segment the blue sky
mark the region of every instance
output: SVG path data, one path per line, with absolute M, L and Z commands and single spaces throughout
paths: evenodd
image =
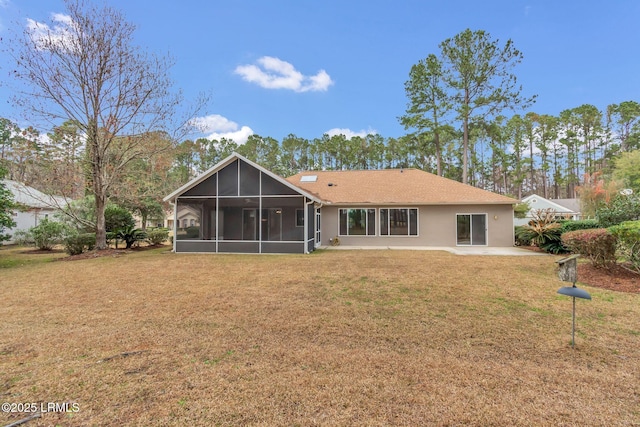
M 205 135 L 228 136 L 241 142 L 251 132 L 280 139 L 291 133 L 310 139 L 339 130 L 347 135 L 375 132 L 385 137 L 399 137 L 406 133 L 396 118 L 404 113 L 407 101 L 404 88 L 411 66 L 431 53 L 439 53 L 439 43 L 467 28 L 485 30 L 503 43 L 510 38 L 525 57 L 515 71 L 526 95 L 538 94 L 538 100 L 530 110 L 543 114 L 557 115 L 560 111 L 589 103 L 603 110 L 610 104 L 630 100 L 640 101 L 640 32 L 636 29 L 640 18 L 640 2 L 635 0 L 585 1 L 427 1 L 334 0 L 318 1 L 294 0 L 219 0 L 205 1 L 111 0 L 109 4 L 123 11 L 128 20 L 137 25 L 136 42 L 142 47 L 158 54 L 170 53 L 177 63 L 171 71 L 177 87 L 183 90 L 187 98 L 195 98 L 200 91 L 212 91 L 213 99 L 201 122 L 209 126 Z M 64 13 L 62 0 L 0 0 L 0 36 L 6 43 L 10 26 L 25 25 L 27 18 L 52 25 L 52 13 Z M 0 116 L 12 119 L 25 126 L 8 100 L 9 92 L 0 86 Z M 0 53 L 0 71 L 6 79 L 6 59 Z

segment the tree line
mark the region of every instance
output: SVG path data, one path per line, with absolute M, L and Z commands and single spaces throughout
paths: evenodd
M 470 151 L 468 175 L 469 184 L 499 193 L 520 198 L 533 193 L 552 198 L 576 197 L 577 188 L 584 182 L 585 174 L 610 171 L 617 156 L 640 148 L 640 104 L 634 101 L 626 101 L 619 104 L 611 104 L 604 113 L 592 105 L 584 105 L 563 111 L 557 116 L 531 112 L 509 117 L 499 116 L 489 122 L 469 126 L 469 143 Z M 271 137 L 252 135 L 245 144 L 239 145 L 230 139 L 212 140 L 204 138 L 184 141 L 178 147 L 174 166 L 184 180 L 203 172 L 234 151 L 283 176 L 289 176 L 304 170 L 336 170 L 402 168 L 416 168 L 459 181 L 463 179 L 463 134 L 449 126 L 441 129 L 438 136 L 440 151 L 438 156 L 433 132 L 407 134 L 398 138 L 388 138 L 375 134 L 348 138 L 344 135 L 325 135 L 310 140 L 291 134 L 279 141 Z
M 469 183 L 491 191 L 520 198 L 533 193 L 552 198 L 575 197 L 577 188 L 585 182 L 585 175 L 612 171 L 613 160 L 622 153 L 640 149 L 640 104 L 634 101 L 626 101 L 619 104 L 611 104 L 604 113 L 592 105 L 584 105 L 563 111 L 557 116 L 529 112 L 524 115 L 500 116 L 488 123 L 470 126 L 470 142 Z M 135 159 L 110 194 L 133 205 L 134 200 L 161 198 L 161 191 L 168 192 L 208 169 L 235 151 L 285 178 L 303 170 L 328 170 L 416 168 L 457 180 L 462 181 L 462 134 L 450 126 L 439 131 L 440 161 L 439 167 L 433 132 L 407 134 L 398 138 L 386 138 L 378 134 L 362 136 L 329 135 L 308 139 L 291 134 L 280 140 L 253 134 L 243 145 L 229 139 L 212 140 L 205 138 L 183 141 L 161 154 Z M 84 162 L 85 151 L 80 128 L 70 121 L 56 127 L 44 138 L 33 128 L 21 129 L 13 122 L 0 117 L 0 160 L 8 171 L 8 178 L 27 183 L 41 189 L 75 198 L 83 196 L 86 191 L 86 180 L 90 178 Z M 152 154 L 154 147 L 168 144 L 163 134 L 149 134 L 145 143 Z

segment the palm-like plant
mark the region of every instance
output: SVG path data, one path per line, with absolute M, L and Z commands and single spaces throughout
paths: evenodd
M 561 241 L 561 223 L 557 222 L 555 217 L 557 213 L 552 209 L 542 209 L 534 212 L 534 218 L 526 225 L 520 228 L 519 232 L 519 237 L 531 240 L 532 244 L 539 247 L 547 252 L 558 253 L 565 251 Z
M 116 238 L 124 241 L 127 249 L 131 248 L 134 243 L 145 240 L 147 236 L 145 231 L 131 226 L 118 230 L 116 234 Z

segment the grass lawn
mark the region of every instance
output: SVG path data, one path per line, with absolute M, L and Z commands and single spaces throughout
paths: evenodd
M 594 300 L 577 302 L 576 349 L 571 348 L 571 299 L 555 293 L 564 284 L 556 278 L 554 257 L 479 257 L 427 251 L 322 251 L 309 255 L 176 255 L 164 249 L 78 261 L 10 262 L 17 253 L 0 248 L 0 313 L 0 402 L 75 403 L 79 411 L 67 413 L 48 412 L 26 426 L 69 426 L 356 425 L 640 425 L 640 296 L 584 286 Z M 0 426 L 27 417 L 26 413 L 0 413 Z

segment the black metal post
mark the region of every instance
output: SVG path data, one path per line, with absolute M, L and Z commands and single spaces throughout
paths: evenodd
M 573 310 L 572 329 L 572 348 L 575 348 L 575 315 L 576 299 L 577 298 L 573 297 Z
M 575 346 L 575 320 L 576 298 L 575 296 L 571 299 L 573 300 L 573 304 L 572 323 L 572 347 L 574 350 Z M 576 288 L 576 283 L 575 280 L 573 283 L 573 287 Z

